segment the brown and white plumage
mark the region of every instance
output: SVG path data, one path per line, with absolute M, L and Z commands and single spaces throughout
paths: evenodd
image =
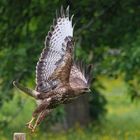
M 90 87 L 91 77 L 91 73 L 92 65 L 87 66 L 81 61 L 75 61 L 71 68 L 70 77 L 70 83 L 71 87 L 77 86 L 78 88 L 78 86 L 82 88 L 87 87 L 89 88 Z M 77 84 L 76 82 L 77 80 Z
M 72 16 L 70 19 L 69 14 L 69 6 L 66 10 L 66 13 L 63 9 L 63 6 L 61 9 L 60 16 L 57 15 L 56 19 L 54 19 L 53 24 L 50 28 L 50 30 L 47 35 L 45 41 L 45 47 L 37 64 L 36 69 L 36 83 L 37 85 L 36 90 L 40 92 L 46 92 L 50 89 L 52 85 L 50 84 L 54 84 L 54 86 L 60 82 L 58 77 L 55 81 L 52 77 L 51 77 L 54 72 L 58 67 L 63 61 L 64 57 L 66 53 L 67 43 L 71 41 L 72 41 L 73 33 L 72 20 Z M 71 47 L 73 47 L 72 45 Z
M 45 47 L 42 52 L 36 67 L 36 86 L 35 90 L 27 89 L 29 88 L 24 87 L 16 82 L 14 82 L 14 85 L 20 89 L 36 99 L 39 103 L 37 107 L 33 113 L 33 118 L 28 124 L 28 128 L 32 129 L 32 131 L 34 131 L 36 127 L 44 118 L 47 114 L 51 112 L 53 108 L 57 107 L 60 104 L 65 104 L 73 100 L 81 95 L 90 91 L 91 67 L 92 69 L 91 65 L 87 66 L 80 61 L 76 61 L 73 57 L 74 50 L 73 29 L 72 21 L 73 15 L 70 19 L 69 14 L 69 7 L 68 7 L 65 12 L 62 6 L 61 8 L 61 12 L 60 10 L 59 17 L 57 13 L 56 20 L 55 18 L 53 24 L 51 27 L 45 40 Z M 37 116 L 37 118 L 33 127 L 32 122 Z

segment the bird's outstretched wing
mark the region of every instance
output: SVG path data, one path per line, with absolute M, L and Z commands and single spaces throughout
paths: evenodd
M 89 66 L 85 65 L 82 61 L 75 61 L 73 65 L 72 66 L 70 74 L 70 83 L 71 87 L 75 87 L 73 88 L 78 87 L 76 88 L 80 87 L 78 88 L 90 87 L 90 85 L 92 78 L 91 80 L 92 65 L 87 65 Z
M 36 90 L 40 92 L 46 92 L 57 85 L 58 83 L 63 81 L 65 78 L 65 80 L 68 79 L 70 71 L 68 68 L 70 67 L 71 63 L 70 57 L 68 54 L 70 54 L 73 46 L 73 38 L 72 40 L 73 34 L 72 19 L 73 15 L 70 19 L 69 14 L 69 7 L 68 7 L 65 12 L 62 6 L 59 14 L 59 16 L 57 12 L 56 17 L 56 19 L 54 19 L 53 24 L 54 25 L 50 27 L 50 31 L 48 33 L 45 40 L 45 47 L 37 64 L 36 69 Z M 66 74 L 62 76 L 61 72 L 63 68 L 68 69 L 68 70 Z M 67 58 L 66 56 L 67 53 Z

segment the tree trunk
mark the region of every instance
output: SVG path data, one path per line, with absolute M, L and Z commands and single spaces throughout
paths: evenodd
M 64 127 L 67 129 L 73 126 L 77 123 L 78 123 L 83 126 L 87 125 L 88 124 L 90 120 L 89 107 L 88 99 L 88 95 L 83 95 L 85 96 L 82 96 L 77 99 L 71 103 L 66 105 L 65 107 L 66 115 L 64 123 Z

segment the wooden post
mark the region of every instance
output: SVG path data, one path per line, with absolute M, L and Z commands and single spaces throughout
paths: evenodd
M 24 133 L 14 133 L 13 140 L 26 140 L 26 134 Z

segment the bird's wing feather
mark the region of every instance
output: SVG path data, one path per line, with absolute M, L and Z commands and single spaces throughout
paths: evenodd
M 62 7 L 61 10 L 59 17 L 58 15 L 56 19 L 54 19 L 53 26 L 52 25 L 45 40 L 45 47 L 37 64 L 36 69 L 36 90 L 40 92 L 46 92 L 52 88 L 51 82 L 55 83 L 59 81 L 50 81 L 52 80 L 51 78 L 54 73 L 57 73 L 56 70 L 60 65 L 63 61 L 65 54 L 66 56 L 68 43 L 70 40 L 65 39 L 67 38 L 71 38 L 72 41 L 73 31 L 72 22 L 72 18 L 69 18 L 69 9 L 68 7 L 65 13 Z M 59 70 L 60 72 L 60 69 Z
M 75 61 L 73 65 L 72 66 L 70 74 L 70 83 L 72 87 L 75 86 L 83 88 L 81 87 L 84 86 L 82 87 L 86 86 L 89 86 L 91 81 L 91 77 L 92 65 L 90 65 L 86 66 L 82 61 Z
M 52 75 L 49 79 L 59 79 L 63 85 L 64 84 L 65 84 L 69 82 L 69 77 L 72 64 L 73 48 L 74 44 L 73 39 L 72 37 L 66 37 L 65 39 L 65 43 L 63 44 L 66 48 L 66 52 L 65 54 L 60 61 L 56 62 L 57 65 L 59 65 L 59 67 L 57 67 Z

